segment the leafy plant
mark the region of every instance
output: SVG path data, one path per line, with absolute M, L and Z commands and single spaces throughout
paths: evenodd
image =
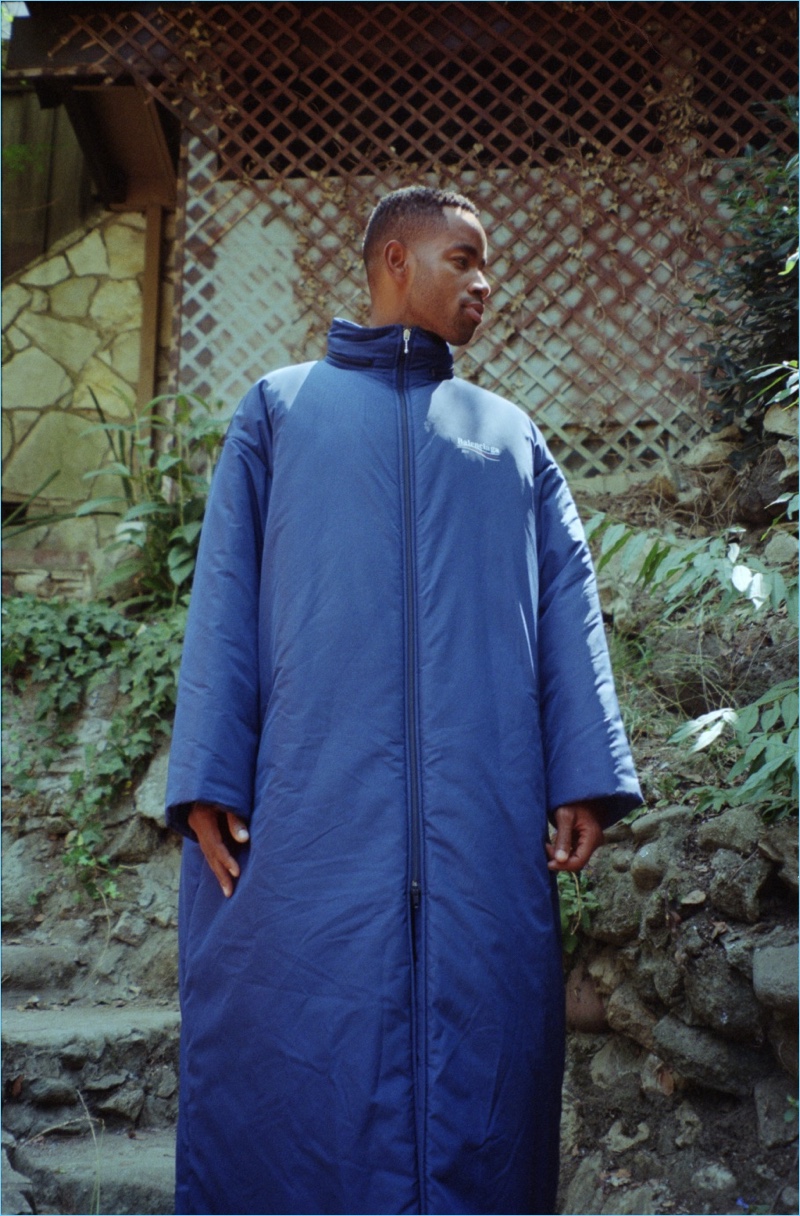
M 713 338 L 701 346 L 705 359 L 703 382 L 711 397 L 710 408 L 718 428 L 736 422 L 749 428 L 753 452 L 761 435 L 761 422 L 767 407 L 792 385 L 792 369 L 797 367 L 798 304 L 797 299 L 798 156 L 780 157 L 773 142 L 760 151 L 748 148 L 743 156 L 731 161 L 729 177 L 719 189 L 719 200 L 726 215 L 726 232 L 735 239 L 714 262 L 700 264 L 706 287 L 694 297 L 697 315 L 712 330 Z M 798 128 L 798 99 L 790 96 L 782 106 L 793 132 Z M 767 368 L 773 373 L 769 384 L 758 383 Z
M 699 751 L 711 746 L 728 727 L 732 730 L 737 752 L 736 758 L 727 771 L 727 780 L 724 786 L 703 786 L 698 791 L 698 810 L 705 810 L 746 804 L 758 809 L 767 821 L 787 816 L 798 804 L 798 697 L 796 681 L 786 681 L 774 686 L 760 698 L 741 709 L 725 707 L 685 723 L 672 736 L 672 742 L 681 744 L 694 739 L 692 750 Z
M 116 894 L 116 871 L 105 848 L 104 809 L 124 795 L 170 729 L 186 613 L 180 605 L 147 622 L 132 620 L 115 607 L 99 603 L 68 604 L 23 597 L 9 599 L 3 607 L 3 672 L 16 688 L 28 682 L 36 687 L 36 747 L 20 747 L 20 759 L 8 767 L 11 784 L 22 795 L 32 791 L 52 762 L 77 744 L 73 729 L 75 718 L 90 692 L 116 680 L 119 698 L 104 741 L 84 746 L 69 777 L 69 791 L 60 811 L 66 826 L 64 863 L 92 898 L 113 898 Z
M 726 536 L 685 540 L 637 530 L 597 515 L 586 526 L 597 551 L 597 568 L 602 571 L 613 559 L 618 581 L 627 581 L 646 589 L 658 605 L 655 629 L 678 616 L 700 628 L 709 621 L 787 616 L 796 625 L 798 612 L 797 577 L 788 580 Z M 797 680 L 780 681 L 747 705 L 724 705 L 681 724 L 669 740 L 676 745 L 691 743 L 692 752 L 706 751 L 716 768 L 716 780 L 694 789 L 699 810 L 719 810 L 727 806 L 750 804 L 769 820 L 781 818 L 798 808 L 798 705 Z
M 119 519 L 113 537 L 104 548 L 111 553 L 123 554 L 100 584 L 103 591 L 128 583 L 133 593 L 125 599 L 128 610 L 143 611 L 175 606 L 180 595 L 189 590 L 215 458 L 220 450 L 227 423 L 200 397 L 188 394 L 157 396 L 139 413 L 128 401 L 129 421 L 111 421 L 93 393 L 92 398 L 100 421 L 84 433 L 103 432 L 108 442 L 112 460 L 84 475 L 88 481 L 101 477 L 117 477 L 121 492 L 88 499 L 73 511 L 30 514 L 26 509 L 56 476 L 53 472 L 7 523 L 4 530 L 7 536 L 70 519 L 91 516 L 111 516 Z
M 94 394 L 91 394 L 101 422 L 87 432 L 103 430 L 112 452 L 112 462 L 85 475 L 89 479 L 114 473 L 120 480 L 124 494 L 91 499 L 75 511 L 76 518 L 113 509 L 122 513 L 109 549 L 136 550 L 117 564 L 104 582 L 106 588 L 131 579 L 137 594 L 127 601 L 140 607 L 175 606 L 180 589 L 188 587 L 194 568 L 214 458 L 222 443 L 225 425 L 203 400 L 193 395 L 157 396 L 140 414 L 131 406 L 129 423 L 109 422 Z M 173 415 L 167 419 L 161 412 L 166 401 L 174 401 Z M 153 453 L 152 435 L 162 436 L 161 454 Z
M 559 872 L 557 876 L 563 951 L 568 954 L 573 953 L 578 945 L 580 933 L 588 929 L 592 914 L 599 906 L 599 900 L 589 885 L 586 876 L 576 872 Z

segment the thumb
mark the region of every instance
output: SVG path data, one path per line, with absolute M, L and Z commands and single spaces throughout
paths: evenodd
M 227 822 L 230 833 L 234 840 L 241 843 L 246 842 L 249 838 L 249 832 L 246 822 L 237 815 L 232 812 L 227 812 Z
M 571 855 L 575 815 L 574 809 L 562 806 L 557 809 L 554 816 L 556 831 L 553 843 L 554 855 L 556 862 L 566 862 Z

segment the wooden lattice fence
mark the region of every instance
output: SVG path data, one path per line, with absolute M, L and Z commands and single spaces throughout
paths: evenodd
M 493 309 L 484 334 L 459 357 L 459 372 L 518 401 L 536 415 L 561 460 L 575 477 L 633 470 L 686 451 L 701 429 L 691 321 L 687 315 L 697 262 L 723 239 L 714 186 L 721 159 L 784 132 L 774 102 L 796 89 L 796 11 L 789 3 L 626 3 L 239 3 L 80 6 L 51 54 L 55 72 L 134 80 L 165 106 L 179 109 L 183 126 L 180 235 L 181 298 L 175 321 L 174 369 L 183 387 L 233 404 L 249 382 L 272 366 L 321 354 L 331 314 L 365 320 L 365 291 L 358 253 L 359 236 L 371 207 L 385 188 L 411 181 L 455 185 L 476 198 L 485 220 L 492 253 Z

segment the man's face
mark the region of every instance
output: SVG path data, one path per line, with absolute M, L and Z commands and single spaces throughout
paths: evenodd
M 455 208 L 445 207 L 442 212 L 443 221 L 426 227 L 408 243 L 409 283 L 403 312 L 405 324 L 421 327 L 438 335 L 452 345 L 463 346 L 471 340 L 482 319 L 484 303 L 490 292 L 490 287 L 484 274 L 487 256 L 487 240 L 483 229 L 477 218 L 469 212 Z

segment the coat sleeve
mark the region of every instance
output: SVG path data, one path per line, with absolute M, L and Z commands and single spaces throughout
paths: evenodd
M 195 840 L 186 820 L 193 802 L 200 800 L 225 806 L 249 822 L 252 811 L 255 766 L 260 729 L 259 655 L 258 651 L 260 582 L 264 529 L 271 479 L 271 438 L 263 385 L 259 382 L 245 396 L 231 422 L 212 481 L 203 524 L 179 676 L 177 706 L 171 747 L 166 801 L 168 826 Z
M 606 827 L 643 803 L 617 700 L 591 556 L 577 510 L 565 480 L 538 431 L 534 427 L 534 487 L 537 529 L 539 586 L 538 650 L 540 673 L 540 709 L 547 780 L 547 803 L 550 816 L 562 804 L 598 799 L 601 821 Z

